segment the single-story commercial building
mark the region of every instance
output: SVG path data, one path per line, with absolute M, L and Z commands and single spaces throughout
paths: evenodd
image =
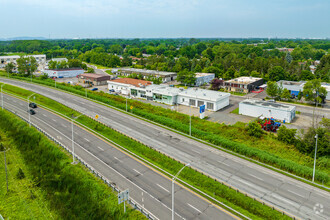
M 245 115 L 253 117 L 265 117 L 270 118 L 272 117 L 278 120 L 284 121 L 289 123 L 294 119 L 295 115 L 296 107 L 294 106 L 283 104 L 278 103 L 270 101 L 265 101 L 257 99 L 247 99 L 239 103 L 239 114 Z
M 153 70 L 140 69 L 134 68 L 113 68 L 112 71 L 112 73 L 114 73 L 118 75 L 127 76 L 128 76 L 134 73 L 138 75 L 141 74 L 145 80 L 148 76 L 150 76 L 158 78 L 162 78 L 163 83 L 169 82 L 175 80 L 177 76 L 177 73 L 173 72 L 169 72 Z
M 7 56 L 0 56 L 0 68 L 4 68 L 8 63 L 12 63 L 17 64 L 17 59 L 18 59 L 22 56 L 14 55 L 9 55 Z M 36 60 L 38 64 L 45 64 L 46 62 L 46 55 L 42 54 L 40 55 L 25 55 L 28 57 L 34 57 Z
M 229 91 L 245 93 L 251 92 L 251 91 L 256 89 L 257 87 L 262 85 L 263 84 L 263 80 L 262 78 L 250 77 L 240 77 L 238 78 L 232 79 L 224 82 L 224 87 Z
M 113 89 L 117 92 L 126 95 L 130 95 L 134 97 L 150 100 L 167 104 L 171 105 L 175 105 L 177 104 L 195 107 L 198 107 L 205 104 L 206 109 L 212 111 L 216 111 L 229 105 L 229 100 L 230 94 L 221 92 L 196 88 L 189 88 L 187 89 L 171 87 L 166 85 L 151 85 L 151 82 L 146 81 L 127 78 L 119 78 L 121 79 L 112 80 L 108 81 L 108 86 L 109 90 Z
M 213 73 L 197 73 L 195 74 L 196 79 L 195 84 L 196 86 L 200 86 L 204 84 L 204 83 L 208 84 L 209 83 L 215 78 L 215 74 Z
M 91 84 L 95 86 L 104 85 L 106 85 L 108 80 L 110 80 L 110 75 L 100 74 L 85 73 L 78 76 L 78 81 L 81 83 L 87 84 Z
M 74 77 L 75 77 L 84 73 L 84 69 L 78 68 L 76 69 L 45 69 L 43 72 L 49 76 L 47 77 L 53 78 L 53 77 L 57 78 Z
M 278 86 L 288 89 L 292 95 L 298 96 L 299 92 L 299 91 L 303 91 L 303 88 L 306 82 L 307 81 L 298 81 L 300 82 L 292 81 L 281 80 L 277 82 Z M 330 83 L 322 82 L 321 85 L 323 87 L 327 90 L 327 95 L 325 99 L 328 100 L 330 100 Z
M 145 93 L 144 89 L 140 90 L 137 89 L 141 88 L 145 88 L 147 85 L 151 85 L 152 83 L 153 82 L 143 80 L 128 78 L 118 78 L 116 79 L 107 81 L 109 90 L 113 90 L 118 93 L 120 93 L 124 95 L 130 95 L 131 93 L 131 88 L 133 88 L 141 92 L 142 90 L 142 93 L 138 93 L 136 92 L 135 96 L 145 98 Z

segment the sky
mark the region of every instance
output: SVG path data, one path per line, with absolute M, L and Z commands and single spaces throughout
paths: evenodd
M 23 37 L 21 36 L 55 38 L 193 38 L 200 38 L 204 37 L 215 38 L 219 37 L 230 38 L 267 37 L 276 38 L 330 38 L 330 0 L 91 0 L 0 0 L 1 22 L 0 38 Z

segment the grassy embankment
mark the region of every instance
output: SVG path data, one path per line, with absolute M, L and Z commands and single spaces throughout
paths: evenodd
M 0 211 L 6 219 L 113 219 L 145 219 L 145 217 L 139 212 L 130 208 L 124 214 L 123 205 L 118 205 L 117 195 L 106 185 L 99 179 L 94 176 L 84 167 L 80 165 L 71 165 L 71 157 L 61 148 L 52 142 L 34 128 L 30 128 L 26 123 L 13 114 L 6 111 L 0 111 L 0 133 L 7 135 L 4 139 L 4 147 L 9 148 L 8 154 L 9 193 L 5 194 L 5 184 L 1 184 L 1 190 Z M 20 179 L 15 175 L 20 167 L 23 171 L 26 178 Z M 1 172 L 0 180 L 5 178 L 3 172 Z M 2 162 L 0 166 L 1 171 L 4 166 Z
M 204 192 L 227 205 L 239 211 L 250 218 L 257 219 L 285 219 L 288 217 L 282 215 L 277 211 L 250 198 L 212 179 L 190 168 L 185 168 L 180 175 L 180 178 Z M 104 125 L 97 122 L 90 118 L 85 116 L 80 116 L 77 121 L 86 126 L 97 131 L 99 133 L 130 151 L 140 156 L 161 168 L 172 174 L 174 174 L 184 166 L 181 163 L 166 156 L 126 136 L 115 131 Z M 36 102 L 45 106 L 53 110 L 61 113 L 67 116 L 71 116 L 73 114 L 78 115 L 77 112 L 55 101 L 43 96 L 36 94 Z M 6 91 L 13 93 L 24 98 L 33 93 L 31 92 L 17 87 L 6 85 Z
M 313 157 L 299 152 L 293 145 L 289 145 L 277 140 L 273 134 L 267 134 L 259 138 L 252 137 L 247 134 L 244 123 L 238 123 L 234 125 L 227 125 L 215 123 L 210 121 L 202 120 L 197 117 L 192 117 L 192 134 L 193 136 L 248 157 L 273 166 L 280 169 L 311 180 L 313 171 Z M 128 104 L 134 106 L 133 113 L 142 117 L 188 134 L 189 132 L 189 116 L 184 114 L 175 112 L 170 110 L 133 100 L 128 100 Z M 102 93 L 97 93 L 88 91 L 88 97 L 121 109 L 125 110 L 125 99 L 121 97 Z M 329 186 L 330 162 L 329 158 L 322 157 L 317 160 L 316 182 Z M 68 85 L 58 84 L 57 88 L 83 96 L 85 95 L 83 88 L 75 87 Z M 54 83 L 50 80 L 42 80 L 34 79 L 34 82 L 54 87 Z M 29 80 L 23 77 L 14 77 L 18 79 Z

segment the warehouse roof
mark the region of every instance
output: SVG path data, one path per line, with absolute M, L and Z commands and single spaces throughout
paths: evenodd
M 242 104 L 244 104 L 256 106 L 262 107 L 270 109 L 274 109 L 286 111 L 291 111 L 295 109 L 296 108 L 295 106 L 287 105 L 280 103 L 278 103 L 270 101 L 265 101 L 258 99 L 247 99 L 239 103 Z
M 226 81 L 226 83 L 232 83 L 247 84 L 253 83 L 262 79 L 263 78 L 251 77 L 241 77 L 237 78 Z
M 117 68 L 119 69 L 114 69 L 111 71 L 115 72 L 120 71 L 127 72 L 138 73 L 150 75 L 155 75 L 168 76 L 174 75 L 178 74 L 174 72 L 169 72 L 153 70 L 140 69 L 134 68 Z
M 216 74 L 212 73 L 195 73 L 196 78 L 207 76 L 212 75 L 214 76 Z
M 139 87 L 150 85 L 153 83 L 150 81 L 136 79 L 128 78 L 116 78 L 118 79 L 110 80 L 107 82 L 110 83 L 112 82 L 116 83 L 129 84 L 134 86 Z
M 189 89 L 179 91 L 181 92 L 178 94 L 182 96 L 188 96 L 186 97 L 201 99 L 215 101 L 225 98 L 230 96 L 230 93 L 221 92 L 217 91 L 203 89 L 195 88 L 187 88 Z
M 83 78 L 87 78 L 96 80 L 97 81 L 101 81 L 110 80 L 110 75 L 104 74 L 97 74 L 87 73 L 83 73 L 85 74 L 80 74 L 79 77 Z

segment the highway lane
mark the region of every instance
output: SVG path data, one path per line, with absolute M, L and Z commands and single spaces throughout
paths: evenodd
M 171 219 L 171 180 L 167 177 L 124 152 L 86 130 L 78 126 L 74 125 L 75 153 L 96 170 L 112 182 L 116 183 L 121 190 L 130 189 L 130 196 L 138 203 L 149 211 L 155 216 L 160 219 Z M 239 219 L 230 213 L 207 201 L 179 184 L 175 184 L 175 203 L 176 219 Z M 71 149 L 71 122 L 48 111 L 37 107 L 35 115 L 31 116 L 31 122 L 37 125 L 64 145 Z M 26 102 L 4 94 L 4 107 L 26 118 L 28 117 Z
M 1 78 L 0 81 L 9 82 L 16 85 L 44 95 L 82 112 L 87 115 L 94 117 L 96 113 L 100 116 L 98 120 L 148 145 L 161 151 L 170 156 L 186 163 L 190 162 L 193 167 L 244 192 L 260 200 L 298 217 L 306 219 L 327 219 L 330 215 L 330 194 L 317 188 L 293 179 L 224 152 L 220 151 L 209 146 L 136 118 L 104 106 L 76 96 L 41 86 L 18 81 Z M 313 210 L 318 204 L 322 204 L 324 208 L 322 213 Z

